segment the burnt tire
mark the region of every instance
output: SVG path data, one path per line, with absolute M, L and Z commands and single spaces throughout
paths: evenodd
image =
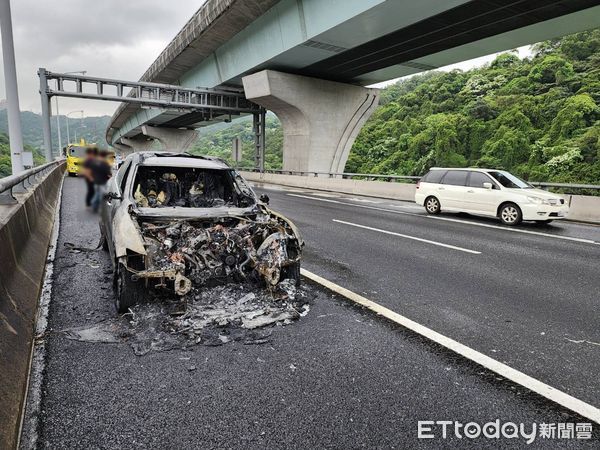
M 292 264 L 283 268 L 282 267 L 282 271 L 281 280 L 289 279 L 294 280 L 296 287 L 299 287 L 301 283 L 300 266 L 300 262 L 296 262 Z
M 108 252 L 109 248 L 108 245 L 108 241 L 102 229 L 100 229 L 100 247 L 106 252 Z
M 130 274 L 125 267 L 120 264 L 118 264 L 115 283 L 115 306 L 118 313 L 122 314 L 128 312 L 129 308 L 143 301 L 145 288 L 142 283 L 133 281 Z
M 430 196 L 425 199 L 424 204 L 425 209 L 428 214 L 439 214 L 441 210 L 441 205 L 438 199 L 434 196 Z
M 511 203 L 506 203 L 500 207 L 499 211 L 498 216 L 503 224 L 507 225 L 512 226 L 518 225 L 522 220 L 522 214 L 521 210 L 517 204 Z

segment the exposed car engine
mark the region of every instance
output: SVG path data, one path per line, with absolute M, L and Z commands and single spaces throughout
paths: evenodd
M 219 284 L 229 281 L 263 281 L 268 286 L 274 286 L 281 280 L 288 278 L 296 278 L 299 274 L 294 273 L 300 257 L 300 244 L 287 223 L 279 218 L 265 214 L 259 214 L 251 218 L 227 218 L 192 222 L 188 221 L 180 221 L 165 223 L 141 222 L 141 229 L 146 247 L 145 270 L 137 273 L 138 277 L 157 278 L 158 272 L 164 273 L 164 278 L 175 280 L 175 292 L 180 295 L 185 295 L 193 285 L 198 286 Z M 157 286 L 164 284 L 163 279 Z

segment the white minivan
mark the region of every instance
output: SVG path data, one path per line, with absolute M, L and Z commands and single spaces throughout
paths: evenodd
M 468 168 L 464 169 L 452 168 L 433 168 L 420 179 L 416 187 L 415 202 L 425 207 L 426 213 L 437 214 L 441 211 L 461 212 L 484 216 L 497 217 L 506 225 L 516 225 L 523 220 L 549 224 L 552 220 L 563 219 L 568 215 L 569 207 L 563 197 L 536 188 L 508 172 L 501 170 Z

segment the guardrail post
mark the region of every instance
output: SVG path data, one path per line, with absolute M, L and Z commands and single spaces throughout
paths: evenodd
M 0 193 L 0 205 L 10 205 L 17 204 L 18 202 L 16 198 L 14 196 L 12 191 L 13 187 L 6 189 L 4 192 Z
M 27 178 L 24 178 L 21 182 L 13 186 L 12 191 L 15 193 L 23 193 L 28 191 L 28 188 L 25 183 L 26 183 Z
M 32 187 L 34 183 L 31 182 L 31 175 L 28 175 L 24 181 L 24 185 L 27 185 L 27 188 Z

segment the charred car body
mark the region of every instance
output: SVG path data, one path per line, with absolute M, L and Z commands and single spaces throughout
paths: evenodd
M 248 280 L 273 286 L 285 279 L 292 279 L 299 284 L 302 240 L 296 227 L 286 218 L 267 208 L 268 199 L 259 199 L 239 174 L 221 160 L 182 153 L 154 152 L 138 152 L 129 156 L 109 183 L 101 210 L 100 229 L 103 248 L 109 251 L 114 267 L 117 311 L 124 312 L 144 298 L 149 288 L 170 289 L 182 297 L 194 287 L 208 286 L 227 282 Z

